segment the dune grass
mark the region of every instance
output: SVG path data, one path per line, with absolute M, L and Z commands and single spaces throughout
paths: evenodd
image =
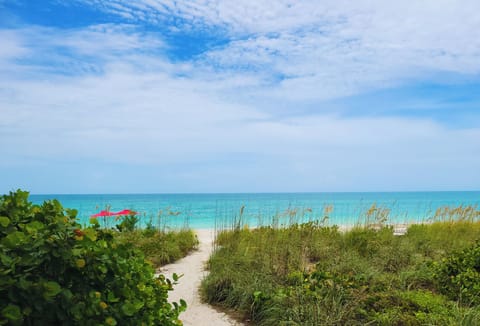
M 447 295 L 446 286 L 440 274 L 448 278 L 449 268 L 457 263 L 457 259 L 447 266 L 448 257 L 473 246 L 480 237 L 480 224 L 477 220 L 478 212 L 474 210 L 468 218 L 456 219 L 448 218 L 453 210 L 444 210 L 439 213 L 440 218 L 429 224 L 411 225 L 405 235 L 395 236 L 392 228 L 384 225 L 373 228 L 366 224 L 341 233 L 337 227 L 326 227 L 314 222 L 303 224 L 294 224 L 284 228 L 262 227 L 256 229 L 238 228 L 219 232 L 216 242 L 217 249 L 208 262 L 210 273 L 203 281 L 201 290 L 204 301 L 226 309 L 232 309 L 241 314 L 245 320 L 257 325 L 467 325 L 480 324 L 480 306 L 463 301 L 457 296 Z M 459 209 L 454 214 L 464 214 Z M 475 274 L 475 268 L 467 271 Z
M 199 243 L 196 235 L 194 231 L 189 229 L 183 229 L 175 231 L 169 231 L 153 229 L 136 229 L 136 230 L 125 232 L 119 232 L 118 236 L 120 240 L 131 244 L 136 248 L 143 252 L 146 260 L 151 262 L 156 267 L 171 263 L 185 256 L 191 251 L 196 249 Z

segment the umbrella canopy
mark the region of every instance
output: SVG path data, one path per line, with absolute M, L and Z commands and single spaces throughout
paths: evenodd
M 107 211 L 103 210 L 98 213 L 91 216 L 91 217 L 95 218 L 100 217 L 111 216 L 115 215 L 114 213 Z
M 127 209 L 125 209 L 116 213 L 113 214 L 115 215 L 134 215 L 138 214 L 134 211 Z

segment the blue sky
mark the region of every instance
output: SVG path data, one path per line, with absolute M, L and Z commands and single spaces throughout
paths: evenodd
M 263 3 L 249 0 L 229 1 L 197 0 L 186 1 L 156 0 L 72 0 L 28 1 L 0 0 L 0 192 L 21 188 L 37 193 L 250 192 L 469 190 L 480 189 L 480 21 L 474 13 L 480 10 L 477 0 L 379 1 L 302 1 L 276 0 Z

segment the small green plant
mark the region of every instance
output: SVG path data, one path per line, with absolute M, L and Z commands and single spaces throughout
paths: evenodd
M 146 226 L 143 231 L 143 235 L 147 237 L 149 237 L 153 236 L 156 232 L 157 230 L 153 224 L 151 217 L 150 219 L 147 223 Z
M 132 214 L 133 215 L 128 215 L 124 217 L 123 218 L 120 224 L 116 225 L 117 229 L 121 232 L 128 231 L 126 232 L 130 232 L 134 231 L 139 220 L 139 218 Z
M 76 220 L 76 211 L 65 209 L 55 200 L 45 202 L 41 205 L 34 205 L 28 201 L 28 193 L 20 190 L 1 197 L 0 202 L 0 324 L 27 325 L 181 325 L 178 316 L 186 307 L 185 302 L 175 303 L 168 303 L 168 294 L 174 283 L 162 276 L 155 278 L 153 268 L 143 260 L 143 254 L 129 245 L 117 241 L 114 230 L 100 229 L 98 221 L 92 220 L 92 227 L 82 228 Z

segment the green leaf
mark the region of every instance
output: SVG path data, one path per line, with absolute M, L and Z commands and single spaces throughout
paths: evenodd
M 115 297 L 114 293 L 110 292 L 108 292 L 107 297 L 107 301 L 112 303 L 117 302 L 121 299 Z
M 97 237 L 96 232 L 94 229 L 88 228 L 83 230 L 86 237 L 90 239 L 92 241 L 96 241 Z
M 18 321 L 22 319 L 22 315 L 20 307 L 10 304 L 3 309 L 2 310 L 2 316 L 10 320 L 14 321 Z
M 44 224 L 38 221 L 34 221 L 26 225 L 26 228 L 27 232 L 32 233 L 36 232 L 44 228 Z
M 65 209 L 66 212 L 70 218 L 74 219 L 76 218 L 78 214 L 78 210 L 74 209 Z
M 10 220 L 9 218 L 4 216 L 0 216 L 0 224 L 2 227 L 6 227 L 10 224 Z
M 174 281 L 175 282 L 177 282 L 183 275 L 184 274 L 179 275 L 175 273 L 173 273 L 172 278 Z
M 179 302 L 180 302 L 180 306 L 185 309 L 187 306 L 187 304 L 185 300 L 184 299 L 180 299 Z
M 107 267 L 103 265 L 99 265 L 98 268 L 98 269 L 101 273 L 106 274 L 108 271 Z
M 83 254 L 84 250 L 79 248 L 75 248 L 73 249 L 72 250 L 72 256 L 77 257 L 77 256 L 81 256 Z
M 5 254 L 1 253 L 0 255 L 0 259 L 1 263 L 5 266 L 11 266 L 11 265 L 13 261 L 13 259 L 9 256 Z
M 12 248 L 18 247 L 24 243 L 26 239 L 26 237 L 24 233 L 19 231 L 15 231 L 9 234 L 4 238 L 4 242 L 7 247 Z
M 135 303 L 134 301 L 134 306 L 137 311 L 138 311 L 144 306 L 144 302 L 140 301 L 136 301 Z
M 121 308 L 123 313 L 127 316 L 132 316 L 140 309 L 137 309 L 136 305 L 133 304 L 129 302 L 128 302 L 124 304 L 123 304 Z
M 72 292 L 68 289 L 64 289 L 61 291 L 64 298 L 68 300 L 70 300 L 73 296 Z
M 56 282 L 52 281 L 48 281 L 43 284 L 45 290 L 44 295 L 45 299 L 49 300 L 50 299 L 51 299 L 61 292 L 62 290 L 61 286 Z

